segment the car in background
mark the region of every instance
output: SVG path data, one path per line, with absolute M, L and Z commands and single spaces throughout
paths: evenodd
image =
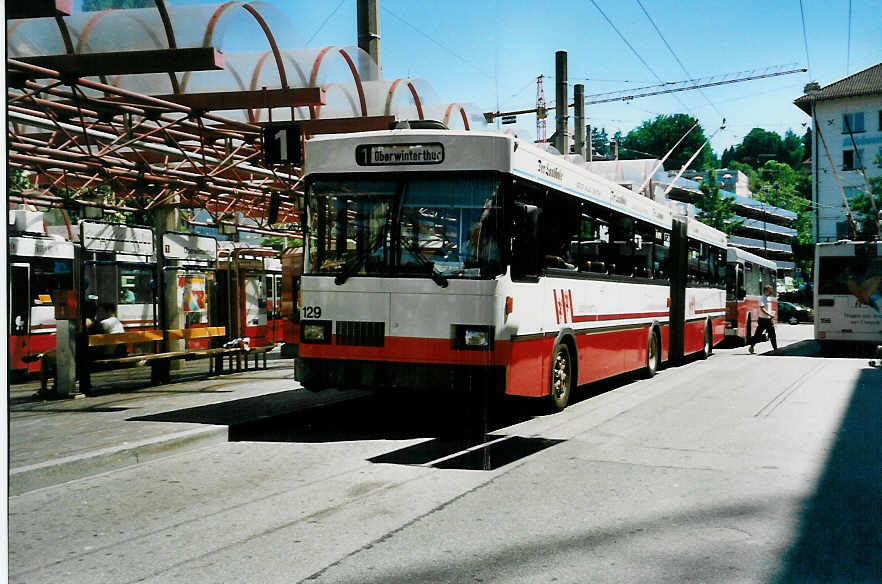
M 813 315 L 811 310 L 803 306 L 794 303 L 783 301 L 778 301 L 778 322 L 782 323 L 786 322 L 790 324 L 796 324 L 804 322 L 813 322 Z

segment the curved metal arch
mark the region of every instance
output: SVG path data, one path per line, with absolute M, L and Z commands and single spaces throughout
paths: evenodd
M 206 28 L 203 40 L 203 47 L 209 47 L 213 37 L 215 28 L 221 16 L 231 7 L 238 4 L 250 14 L 262 29 L 270 45 L 270 48 L 274 56 L 279 74 L 280 84 L 282 88 L 288 88 L 287 78 L 280 51 L 273 34 L 267 23 L 257 9 L 253 7 L 250 3 L 241 3 L 233 1 L 228 1 L 218 7 L 212 15 Z M 184 91 L 190 76 L 192 72 L 186 72 L 183 77 L 181 83 L 182 91 Z
M 362 116 L 367 117 L 368 113 L 365 95 L 363 85 L 360 76 L 354 63 L 344 49 L 332 46 L 329 46 L 322 49 L 318 54 L 313 64 L 311 73 L 309 86 L 314 88 L 321 65 L 327 53 L 334 49 L 336 49 L 344 59 L 348 66 L 355 82 L 356 88 L 358 93 Z M 310 106 L 311 119 L 317 119 L 318 106 Z
M 105 9 L 97 13 L 89 19 L 81 31 L 76 48 L 71 47 L 69 54 L 81 54 L 84 48 L 89 36 L 100 20 L 109 13 L 113 11 L 112 9 Z M 176 48 L 176 43 L 172 26 L 162 0 L 155 0 L 158 12 L 164 25 L 169 48 Z M 128 17 L 133 21 L 139 24 L 147 33 L 159 46 L 159 40 L 152 29 L 141 20 L 130 14 Z M 170 80 L 174 93 L 180 93 L 180 89 L 177 78 L 174 72 L 168 72 Z M 116 76 L 110 85 L 118 86 L 120 82 L 120 76 Z M 102 83 L 108 84 L 104 75 L 101 75 Z
M 465 130 L 469 131 L 470 127 L 468 121 L 467 115 L 463 107 L 459 104 L 454 102 L 449 104 L 446 109 L 444 115 L 443 122 L 446 126 L 448 124 L 452 111 L 454 107 L 458 107 L 461 117 L 463 121 Z
M 335 87 L 340 89 L 347 98 L 354 112 L 359 106 L 350 92 L 345 85 L 337 83 L 328 83 L 321 87 L 326 91 L 326 92 Z M 322 106 L 320 105 L 314 106 L 315 114 L 315 119 L 320 119 L 320 113 Z
M 387 96 L 385 110 L 385 115 L 391 115 L 391 105 L 394 94 L 399 84 L 403 81 L 407 81 L 407 86 L 410 91 L 417 109 L 418 119 L 422 120 L 424 119 L 424 115 L 420 98 L 411 80 L 404 78 L 399 78 L 394 80 L 389 89 Z

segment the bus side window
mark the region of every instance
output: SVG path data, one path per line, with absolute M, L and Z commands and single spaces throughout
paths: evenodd
M 580 271 L 598 274 L 603 274 L 607 273 L 606 257 L 609 240 L 609 227 L 605 221 L 591 214 L 583 212 L 581 216 L 579 239 L 579 267 Z M 583 211 L 589 210 L 583 207 Z

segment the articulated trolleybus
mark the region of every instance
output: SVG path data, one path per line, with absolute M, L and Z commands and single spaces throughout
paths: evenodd
M 832 243 L 817 243 L 815 251 L 815 294 L 814 298 L 815 322 L 814 327 L 816 339 L 823 342 L 844 341 L 882 345 L 882 241 L 839 241 Z
M 670 209 L 588 172 L 585 167 L 529 143 L 499 133 L 434 130 L 393 130 L 317 138 L 307 142 L 307 248 L 301 286 L 301 343 L 296 376 L 307 389 L 348 386 L 445 389 L 479 381 L 513 395 L 544 397 L 558 410 L 565 407 L 575 386 L 640 368 L 652 376 L 663 361 L 696 352 L 707 356 L 723 337 L 725 324 L 725 235 L 693 220 L 673 217 Z

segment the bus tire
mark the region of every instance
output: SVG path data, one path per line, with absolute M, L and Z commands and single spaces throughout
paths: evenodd
M 712 328 L 709 321 L 705 326 L 704 339 L 704 343 L 700 355 L 700 359 L 707 359 L 713 352 L 713 345 Z
M 652 378 L 657 372 L 661 363 L 661 343 L 657 331 L 651 328 L 649 332 L 647 350 L 647 364 L 643 371 L 644 378 Z
M 572 354 L 566 342 L 560 342 L 555 348 L 552 359 L 550 381 L 550 405 L 553 411 L 561 411 L 567 407 L 572 391 L 574 366 Z

